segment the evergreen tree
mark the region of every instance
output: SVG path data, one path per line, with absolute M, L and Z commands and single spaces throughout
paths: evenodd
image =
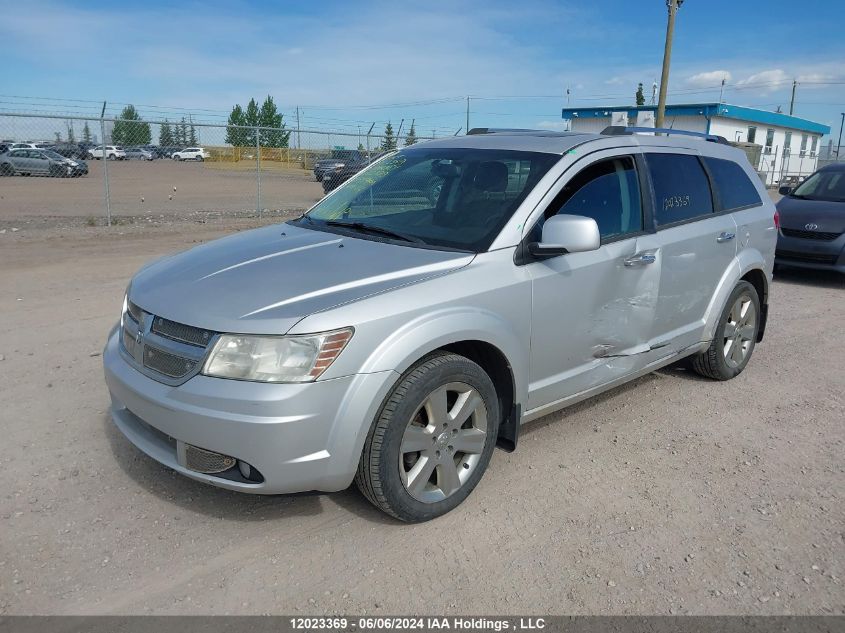
M 188 144 L 195 147 L 198 143 L 196 132 L 194 125 L 191 123 L 189 130 L 189 137 Z
M 417 142 L 414 123 L 413 120 L 411 126 L 406 136 L 404 145 L 407 147 L 412 145 Z
M 245 110 L 244 118 L 245 124 L 251 128 L 256 128 L 259 124 L 259 109 L 255 100 L 251 98 Z M 254 129 L 245 130 L 245 145 L 254 147 L 256 144 L 256 137 Z
M 637 106 L 643 106 L 645 103 L 645 99 L 643 91 L 643 84 L 639 82 L 635 97 Z
M 238 147 L 246 145 L 245 138 L 245 130 L 237 127 L 227 127 L 225 142 L 230 145 Z M 228 122 L 229 126 L 241 126 L 245 125 L 245 115 L 240 105 L 235 105 L 229 115 Z
M 388 151 L 396 149 L 396 139 L 394 138 L 394 134 L 391 122 L 388 122 L 385 128 L 384 137 L 382 141 L 381 146 L 382 151 Z
M 119 117 L 120 120 L 116 121 L 111 135 L 113 143 L 117 145 L 138 145 L 149 144 L 151 139 L 151 133 L 149 124 L 142 121 L 140 116 L 133 105 L 129 104 L 122 111 Z
M 178 138 L 178 144 L 182 146 L 183 148 L 188 146 L 188 128 L 187 123 L 185 117 L 182 117 L 180 124 L 179 124 L 177 136 Z
M 62 141 L 62 137 L 61 132 L 57 131 L 53 134 L 55 134 L 55 139 L 57 143 L 60 143 Z
M 164 147 L 169 147 L 174 145 L 173 131 L 172 130 L 168 120 L 165 119 L 164 123 L 160 125 L 159 136 L 159 146 Z
M 76 143 L 75 133 L 72 121 L 68 121 L 66 124 L 67 138 L 68 143 Z
M 277 108 L 271 96 L 268 95 L 262 105 L 258 114 L 258 122 L 261 128 L 269 128 L 260 130 L 260 142 L 262 147 L 288 147 L 289 142 L 290 132 L 285 130 L 285 125 L 283 122 L 283 115 L 277 112 Z
M 92 143 L 92 137 L 89 126 L 87 121 L 86 121 L 83 128 L 82 137 L 82 142 L 88 143 Z

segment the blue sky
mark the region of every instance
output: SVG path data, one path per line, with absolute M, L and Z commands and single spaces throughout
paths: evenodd
M 471 126 L 553 127 L 560 125 L 560 112 L 570 88 L 570 106 L 632 104 L 637 82 L 644 82 L 647 98 L 660 75 L 666 12 L 664 0 L 586 2 L 559 0 L 456 0 L 449 2 L 158 2 L 53 2 L 0 0 L 0 38 L 4 43 L 0 111 L 56 111 L 64 113 L 99 113 L 98 101 L 107 100 L 115 114 L 124 103 L 134 103 L 149 120 L 191 112 L 195 120 L 222 121 L 233 104 L 272 94 L 291 125 L 295 106 L 301 106 L 303 128 L 349 130 L 414 118 L 419 134 L 454 132 L 465 124 L 466 95 L 471 95 Z M 686 0 L 678 15 L 669 89 L 669 103 L 717 100 L 723 76 L 726 102 L 774 110 L 779 105 L 788 110 L 792 79 L 799 80 L 794 114 L 830 125 L 836 138 L 845 101 L 844 0 L 806 0 L 799 5 L 783 0 Z

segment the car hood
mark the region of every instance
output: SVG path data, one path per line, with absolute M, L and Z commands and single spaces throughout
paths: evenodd
M 806 225 L 810 223 L 818 225 L 813 231 L 834 233 L 845 232 L 845 202 L 839 202 L 816 200 L 807 200 L 788 196 L 781 199 L 777 204 L 777 208 L 780 215 L 780 222 L 782 227 L 791 229 L 806 230 Z
M 283 224 L 266 227 L 223 238 L 153 262 L 138 272 L 131 282 L 130 300 L 146 311 L 177 322 L 222 332 L 283 334 L 305 316 L 372 295 L 454 271 L 470 263 L 475 255 L 412 247 L 350 237 Z

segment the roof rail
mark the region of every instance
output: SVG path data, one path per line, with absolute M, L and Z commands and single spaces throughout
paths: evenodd
M 638 133 L 659 133 L 669 135 L 676 135 L 691 136 L 701 138 L 707 141 L 712 142 L 729 145 L 730 144 L 727 139 L 721 136 L 698 132 L 668 128 L 635 127 L 617 126 L 608 126 L 600 133 L 603 135 L 632 135 Z

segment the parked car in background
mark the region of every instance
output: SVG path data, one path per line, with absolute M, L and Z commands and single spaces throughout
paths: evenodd
M 158 148 L 157 152 L 158 151 L 160 158 L 172 158 L 173 154 L 180 151 L 182 148 L 179 146 L 163 146 Z
M 845 272 L 845 163 L 834 163 L 818 170 L 796 187 L 781 184 L 779 191 L 784 197 L 777 203 L 780 225 L 775 261 L 778 266 L 785 266 Z
M 78 144 L 72 143 L 55 143 L 50 149 L 67 158 L 77 159 L 81 160 L 87 157 L 88 152 L 87 148 L 84 148 Z
M 487 130 L 406 147 L 360 173 L 295 220 L 226 237 L 156 261 L 142 268 L 128 284 L 119 321 L 110 332 L 102 358 L 114 425 L 138 448 L 182 475 L 231 490 L 263 494 L 344 490 L 354 481 L 370 503 L 404 521 L 428 521 L 457 507 L 480 482 L 496 446 L 514 450 L 521 425 L 688 357 L 692 370 L 715 381 L 733 379 L 746 367 L 765 330 L 776 237 L 776 209 L 743 152 L 708 137 L 636 135 L 626 131 L 604 134 Z M 506 483 L 484 494 L 510 497 Z
M 361 156 L 359 160 L 351 161 L 324 172 L 322 179 L 322 185 L 324 193 L 328 193 L 336 188 L 341 184 L 386 154 L 386 151 L 370 157 Z
M 313 172 L 317 181 L 321 182 L 326 173 L 353 164 L 359 163 L 366 158 L 364 153 L 356 150 L 333 150 L 330 158 L 317 160 L 314 165 Z
M 21 175 L 47 175 L 57 177 L 74 177 L 88 174 L 88 165 L 83 161 L 67 158 L 51 150 L 37 149 L 14 149 L 0 157 L 0 175 L 4 176 Z
M 150 161 L 155 160 L 156 156 L 152 151 L 142 147 L 129 147 L 125 149 L 125 158 L 128 160 L 141 160 Z
M 190 147 L 174 152 L 171 156 L 171 158 L 178 161 L 192 160 L 197 161 L 202 161 L 209 158 L 211 156 L 204 148 L 198 147 Z
M 104 156 L 110 160 L 124 160 L 126 156 L 124 148 L 121 146 L 109 145 L 105 146 L 105 152 L 102 145 L 96 146 L 89 149 L 87 158 L 92 159 L 102 159 Z
M 11 149 L 12 143 L 0 142 L 0 154 L 3 154 L 7 152 Z
M 10 146 L 10 149 L 39 149 L 38 145 L 34 143 L 28 142 L 20 142 L 14 143 Z

